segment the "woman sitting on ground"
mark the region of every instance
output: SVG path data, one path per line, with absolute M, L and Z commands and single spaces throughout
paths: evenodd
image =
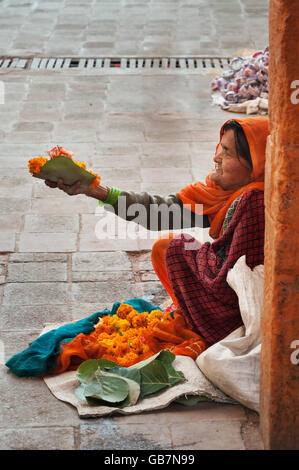
M 133 204 L 141 204 L 145 209 L 146 219 L 142 224 L 149 229 L 162 230 L 168 229 L 172 230 L 198 226 L 211 228 L 209 232 L 214 241 L 201 244 L 190 235 L 173 233 L 165 234 L 154 243 L 152 250 L 152 264 L 160 280 L 190 327 L 210 345 L 222 339 L 242 324 L 237 295 L 226 281 L 227 273 L 241 256 L 245 255 L 247 265 L 251 268 L 264 263 L 264 178 L 266 142 L 269 131 L 267 118 L 257 117 L 227 121 L 221 128 L 220 139 L 214 158 L 215 170 L 207 176 L 205 184 L 198 181 L 186 187 L 176 194 L 165 197 L 144 193 L 127 192 L 103 186 L 92 188 L 81 187 L 79 182 L 67 188 L 61 179 L 57 184 L 46 181 L 49 187 L 58 187 L 69 195 L 84 194 L 99 200 L 99 204 L 104 204 L 106 209 L 129 221 L 134 220 L 135 216 L 128 215 L 128 208 Z M 179 212 L 179 217 L 175 217 L 172 211 L 164 226 L 163 217 L 158 217 L 153 227 L 151 222 L 152 208 L 158 210 L 165 205 L 170 208 L 176 206 Z

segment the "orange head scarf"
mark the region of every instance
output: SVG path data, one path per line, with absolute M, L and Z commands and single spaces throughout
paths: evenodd
M 247 185 L 237 190 L 225 190 L 210 179 L 210 173 L 206 178 L 206 184 L 200 182 L 196 182 L 187 186 L 177 193 L 178 196 L 186 207 L 194 212 L 201 214 L 207 214 L 210 222 L 210 236 L 215 239 L 221 236 L 224 219 L 227 211 L 234 199 L 249 189 L 254 188 L 264 190 L 264 181 L 265 157 L 267 137 L 269 133 L 268 117 L 251 117 L 251 118 L 233 119 L 241 125 L 247 139 L 250 150 L 253 167 L 251 175 L 251 182 Z M 232 119 L 230 119 L 224 123 L 220 131 L 220 140 L 216 148 L 216 152 L 224 134 L 223 126 Z M 196 205 L 202 204 L 202 211 L 201 213 Z

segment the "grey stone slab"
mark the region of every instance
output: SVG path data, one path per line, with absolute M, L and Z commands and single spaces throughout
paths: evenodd
M 149 413 L 133 414 L 127 416 L 117 415 L 113 416 L 113 422 L 118 424 L 124 422 L 128 425 L 134 426 L 136 424 L 140 424 L 155 425 L 159 424 L 164 425 L 175 426 L 176 424 L 187 427 L 189 423 L 195 425 L 201 420 L 205 422 L 209 421 L 217 423 L 222 422 L 224 423 L 228 421 L 235 422 L 245 422 L 247 418 L 244 409 L 241 405 L 234 405 L 209 402 L 201 402 L 196 405 L 191 407 L 188 407 L 173 403 L 165 409 L 159 410 L 154 410 Z
M 92 301 L 93 303 L 98 302 L 104 303 L 117 301 L 121 302 L 138 296 L 140 292 L 139 286 L 130 282 L 123 282 L 120 284 L 117 281 L 113 282 L 109 281 L 101 282 L 78 282 L 72 284 L 72 297 L 73 301 L 83 303 Z
M 154 305 L 159 306 L 162 302 L 168 298 L 169 298 L 169 296 L 166 291 L 159 280 L 159 282 L 152 281 L 148 281 L 146 282 L 142 282 L 140 285 L 141 292 L 140 297 L 147 301 L 152 303 Z
M 7 262 L 8 258 L 8 254 L 0 254 L 0 262 L 1 264 L 5 264 Z
M 171 142 L 165 143 L 156 143 L 148 142 L 141 145 L 141 153 L 144 158 L 145 156 L 152 157 L 161 157 L 162 160 L 165 157 L 170 157 L 168 158 L 175 157 L 186 156 L 190 154 L 190 147 L 188 143 L 181 143 L 183 142 L 175 143 Z
M 25 232 L 20 234 L 19 245 L 19 251 L 24 252 L 43 252 L 47 251 L 52 252 L 72 252 L 76 251 L 77 241 L 77 233 L 69 233 L 66 237 L 64 233 L 53 233 L 49 232 L 45 233 L 33 233 Z
M 55 126 L 55 131 L 54 129 L 55 134 L 59 134 L 63 135 L 66 134 L 71 131 L 72 132 L 78 132 L 81 134 L 85 131 L 95 131 L 98 129 L 98 125 L 97 121 L 89 120 L 91 121 L 85 120 L 68 120 L 62 123 L 56 123 Z
M 102 116 L 102 112 L 104 111 L 105 102 L 102 98 L 95 96 L 93 99 L 89 97 L 87 98 L 81 95 L 76 97 L 70 95 L 69 100 L 64 102 L 64 115 L 65 119 L 69 120 L 73 116 L 83 116 L 87 113 L 87 116 L 92 113 L 96 115 Z M 84 117 L 81 118 L 84 119 Z
M 71 215 L 83 213 L 92 213 L 95 211 L 90 209 L 90 203 L 87 199 L 83 199 L 78 196 L 69 197 L 61 198 L 63 197 L 55 198 L 37 198 L 32 200 L 32 208 L 31 213 L 37 214 L 66 215 Z M 96 207 L 96 202 L 93 206 Z
M 4 232 L 19 232 L 21 228 L 22 224 L 22 219 L 23 218 L 18 215 L 14 215 L 7 214 L 3 215 L 0 215 L 0 223 L 1 231 Z
M 143 131 L 135 128 L 130 125 L 126 126 L 128 127 L 123 126 L 118 128 L 115 127 L 113 128 L 109 126 L 105 128 L 100 129 L 97 134 L 97 137 L 100 142 L 132 142 L 136 143 L 145 141 L 145 137 Z
M 42 122 L 42 120 L 47 121 L 45 122 L 52 121 L 59 121 L 61 118 L 61 106 L 56 102 L 55 104 L 47 102 L 42 104 L 42 107 L 38 101 L 32 103 L 24 102 L 22 107 L 22 111 L 20 113 L 20 118 L 25 121 L 29 122 L 33 122 L 37 121 Z
M 63 131 L 58 128 L 57 130 L 53 132 L 53 138 L 58 142 L 65 138 L 72 140 L 74 142 L 82 142 L 82 140 L 87 140 L 90 142 L 96 142 L 97 138 L 96 132 L 92 130 L 85 130 L 81 131 L 75 130 Z
M 16 428 L 2 430 L 0 427 L 0 449 L 3 450 L 76 450 L 76 446 L 74 432 L 74 428 L 62 426 L 62 427 L 42 427 L 27 427 L 15 429 Z
M 104 208 L 101 213 L 91 214 L 82 214 L 80 217 L 80 232 L 95 233 L 96 227 L 98 222 L 104 218 L 105 218 L 106 214 L 104 210 Z M 100 207 L 99 205 L 99 209 L 101 209 Z
M 61 323 L 70 322 L 73 320 L 72 315 L 72 310 L 71 305 L 66 304 L 64 305 L 60 304 L 46 305 L 21 305 L 9 304 L 0 306 L 1 315 L 0 320 L 1 330 L 18 330 L 21 326 L 25 329 L 34 329 L 40 332 L 46 323 Z
M 25 143 L 19 144 L 21 143 L 1 143 L 0 148 L 0 157 L 6 157 L 4 158 L 11 157 L 20 157 L 24 158 L 24 155 L 35 155 L 37 156 L 42 152 L 47 150 L 47 146 L 42 145 L 42 149 L 40 144 L 32 143 L 31 144 Z
M 4 233 L 0 233 L 0 252 L 13 252 L 15 248 L 15 233 L 13 232 L 2 232 Z
M 141 182 L 140 170 L 141 171 L 138 167 L 132 168 L 127 169 L 127 168 L 108 168 L 102 167 L 102 172 L 99 163 L 99 167 L 95 166 L 94 169 L 96 171 L 101 172 L 101 177 L 102 177 L 103 181 L 109 182 L 113 187 L 114 181 L 121 181 L 128 182 L 128 184 L 132 182 Z
M 153 268 L 151 261 L 151 253 L 149 250 L 148 252 L 135 254 L 129 254 L 129 256 L 131 260 L 133 271 L 141 271 L 152 270 Z
M 159 279 L 155 272 L 141 272 L 140 274 L 140 278 L 141 282 L 152 281 L 158 281 Z
M 54 100 L 61 101 L 65 96 L 66 88 L 64 84 L 38 84 L 40 85 L 31 84 L 29 90 L 27 97 L 27 101 L 31 102 L 36 101 L 45 101 Z
M 163 169 L 164 168 L 184 168 L 185 169 L 191 166 L 190 156 L 181 154 L 176 156 L 169 155 L 161 156 L 156 156 L 146 157 L 148 156 L 141 157 L 141 164 L 142 168 L 155 168 L 155 169 L 159 168 Z
M 139 155 L 141 146 L 139 144 L 123 142 L 119 143 L 111 142 L 107 143 L 103 143 L 97 142 L 96 147 L 95 154 L 95 158 L 108 155 L 115 156 L 126 155 L 130 155 L 134 156 Z
M 141 171 L 141 177 L 143 182 L 149 183 L 154 182 L 152 183 L 169 182 L 176 182 L 179 186 L 181 181 L 192 180 L 191 172 L 189 168 L 172 168 L 174 167 L 167 168 L 163 167 L 161 168 L 141 168 L 140 173 Z
M 98 227 L 101 232 L 101 238 L 94 233 L 79 233 L 79 251 L 85 252 L 104 251 L 139 251 L 138 239 L 131 239 L 127 237 L 123 238 L 112 238 L 108 231 L 108 235 L 104 226 L 103 230 Z
M 31 204 L 31 200 L 29 199 L 25 199 L 13 197 L 0 197 L 0 214 L 22 214 L 28 212 L 30 209 Z
M 10 429 L 14 428 L 19 429 L 25 427 L 45 427 L 45 425 L 51 427 L 66 427 L 78 425 L 80 421 L 77 411 L 72 407 L 56 399 L 51 393 L 41 378 L 21 378 L 14 376 L 6 367 L 1 366 L 1 374 L 0 393 L 3 405 L 1 411 L 0 422 L 1 430 Z M 16 333 L 7 333 L 5 339 L 5 344 L 15 342 Z M 13 355 L 29 345 L 25 342 L 25 334 L 18 331 L 17 335 L 21 335 L 23 339 L 23 346 L 14 350 Z M 33 334 L 27 335 L 27 339 L 31 341 L 37 338 Z
M 91 282 L 98 281 L 115 282 L 120 283 L 130 281 L 133 283 L 135 282 L 134 274 L 129 271 L 92 271 L 88 272 L 80 271 L 74 271 L 72 274 L 72 282 L 84 282 L 86 281 Z
M 104 103 L 102 103 L 98 102 L 97 107 L 97 111 L 93 112 L 72 112 L 64 115 L 63 119 L 66 121 L 91 121 L 99 123 L 104 119 Z
M 145 191 L 150 193 L 151 194 L 156 194 L 164 196 L 171 194 L 176 194 L 179 190 L 188 185 L 193 181 L 190 178 L 180 182 L 175 181 L 171 182 L 145 182 L 141 183 L 141 191 Z
M 4 178 L 0 178 L 0 197 L 6 197 L 11 193 L 15 194 L 20 198 L 22 197 L 26 199 L 30 199 L 32 195 L 32 177 L 28 178 L 27 170 L 24 177 L 19 177 L 15 175 L 13 176 L 7 176 Z M 12 170 L 11 174 L 15 173 Z
M 35 283 L 33 288 L 32 283 L 9 283 L 4 286 L 4 290 L 3 305 L 42 305 L 65 304 L 70 300 L 69 286 L 65 283 L 59 282 L 41 282 L 39 283 Z
M 178 450 L 242 450 L 246 450 L 241 435 L 241 422 L 235 421 L 214 422 L 200 420 L 196 423 L 188 423 L 188 432 L 186 432 L 186 425 L 177 424 L 171 426 L 171 432 L 173 445 L 173 449 Z
M 14 127 L 14 131 L 19 132 L 40 132 L 42 131 L 49 132 L 53 130 L 53 124 L 49 122 L 41 121 L 32 121 L 28 120 L 30 121 L 24 121 L 17 123 Z
M 143 424 L 131 426 L 124 423 L 116 423 L 111 419 L 101 419 L 98 424 L 84 424 L 80 426 L 80 450 L 111 450 L 112 446 L 114 450 L 155 450 L 162 449 L 166 450 L 171 448 L 171 438 L 167 424 L 163 426 L 157 424 L 149 427 Z
M 44 198 L 59 199 L 66 200 L 69 196 L 63 191 L 58 188 L 51 188 L 46 185 L 44 181 L 36 179 L 34 180 L 33 193 L 33 198 Z
M 66 264 L 54 262 L 31 262 L 22 263 L 12 263 L 8 265 L 7 280 L 9 282 L 32 282 L 67 281 L 67 268 Z
M 110 169 L 110 171 L 118 171 L 117 178 L 121 180 L 123 178 L 127 179 L 128 176 L 132 180 L 132 170 L 141 167 L 140 158 L 138 155 L 119 155 L 121 156 L 107 155 L 103 156 L 99 155 L 92 158 L 91 166 L 95 168 L 97 167 L 103 169 Z M 131 169 L 125 173 L 119 172 L 120 168 L 122 172 L 124 168 L 125 169 Z M 101 174 L 104 178 L 103 170 L 102 169 Z
M 44 262 L 48 261 L 55 262 L 66 262 L 68 258 L 68 255 L 59 253 L 51 253 L 45 252 L 47 253 L 14 253 L 10 255 L 9 260 L 12 262 L 21 262 L 19 263 L 28 262 Z
M 5 141 L 9 142 L 13 141 L 17 143 L 32 143 L 39 142 L 41 143 L 50 140 L 52 136 L 52 132 L 12 132 L 14 131 L 6 133 Z
M 131 264 L 127 254 L 120 251 L 116 252 L 100 252 L 78 253 L 73 254 L 72 259 L 72 271 L 80 271 L 93 272 L 102 271 L 106 272 L 113 271 L 125 271 L 131 269 Z
M 251 422 L 250 420 L 244 424 L 241 431 L 242 437 L 246 450 L 264 450 L 264 446 L 259 425 L 259 419 L 257 419 L 257 422 Z
M 93 314 L 93 313 L 100 312 L 107 308 L 111 310 L 112 306 L 114 302 L 114 298 L 109 301 L 99 302 L 99 301 L 94 303 L 92 302 L 77 302 L 72 305 L 72 317 L 73 321 L 77 321 L 87 317 Z
M 78 215 L 58 215 L 60 216 L 52 215 L 29 214 L 25 216 L 24 232 L 40 232 L 44 233 L 48 232 L 55 233 L 79 233 L 79 219 Z

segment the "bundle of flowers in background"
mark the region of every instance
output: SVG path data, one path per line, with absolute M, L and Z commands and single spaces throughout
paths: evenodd
M 29 172 L 35 177 L 46 180 L 49 180 L 56 183 L 61 177 L 66 185 L 71 185 L 80 180 L 82 185 L 86 186 L 95 187 L 100 184 L 101 178 L 98 174 L 90 170 L 86 171 L 86 163 L 73 160 L 74 153 L 67 150 L 58 145 L 51 150 L 47 152 L 51 160 L 42 156 L 30 159 L 28 163 Z
M 215 103 L 220 105 L 225 109 L 234 104 L 240 104 L 252 100 L 256 100 L 259 98 L 263 100 L 264 108 L 266 110 L 265 104 L 268 100 L 269 89 L 268 78 L 269 52 L 268 46 L 264 51 L 257 51 L 250 56 L 246 57 L 236 57 L 231 60 L 229 69 L 224 71 L 222 75 L 213 79 L 211 83 L 211 88 L 214 93 L 213 98 Z M 228 109 L 242 112 L 247 111 L 245 107 Z

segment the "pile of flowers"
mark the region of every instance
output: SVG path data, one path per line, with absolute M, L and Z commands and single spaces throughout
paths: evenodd
M 73 162 L 75 164 L 84 170 L 86 170 L 86 163 L 73 160 L 74 153 L 58 145 L 54 147 L 54 148 L 47 152 L 51 160 L 56 157 L 63 156 L 71 159 Z M 34 175 L 38 175 L 40 172 L 42 167 L 49 161 L 46 157 L 42 156 L 30 159 L 28 163 L 29 172 Z M 101 178 L 98 174 L 90 170 L 87 171 L 96 177 L 89 186 L 92 187 L 96 187 L 100 184 Z
M 157 324 L 167 318 L 169 312 L 163 312 L 160 310 L 152 310 L 149 314 L 148 312 L 138 313 L 131 305 L 125 304 L 121 304 L 115 314 L 111 316 L 107 315 L 102 317 L 100 322 L 89 336 L 94 338 L 97 342 L 102 344 L 107 347 L 107 351 L 102 357 L 116 362 L 122 366 L 127 367 L 136 363 L 153 355 L 156 351 L 152 349 L 149 339 L 153 329 Z
M 219 77 L 212 80 L 211 85 L 212 91 L 219 92 L 224 100 L 224 104 L 240 103 L 260 97 L 261 98 L 268 99 L 269 90 L 268 83 L 269 47 L 268 47 L 263 51 L 257 51 L 249 57 L 236 57 L 231 60 L 229 70 L 227 70 Z

